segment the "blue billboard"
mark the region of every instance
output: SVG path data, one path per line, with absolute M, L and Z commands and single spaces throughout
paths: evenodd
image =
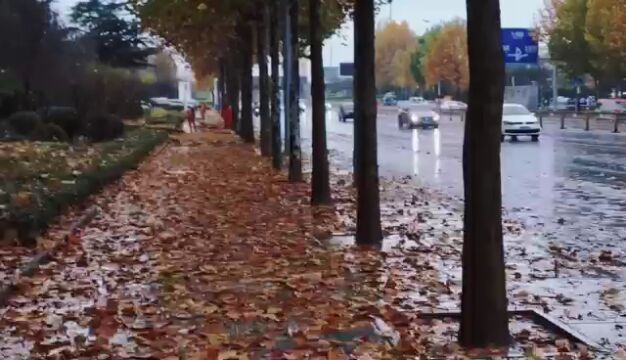
M 501 39 L 503 51 L 504 53 L 505 63 L 528 64 L 536 64 L 538 61 L 538 43 L 531 29 L 517 28 L 503 28 L 501 34 Z
M 354 63 L 340 63 L 340 76 L 354 76 Z

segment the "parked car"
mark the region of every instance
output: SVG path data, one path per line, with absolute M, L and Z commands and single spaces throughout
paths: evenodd
M 517 141 L 519 136 L 530 136 L 533 141 L 538 141 L 541 131 L 541 127 L 539 122 L 535 115 L 528 110 L 525 106 L 518 104 L 509 104 L 505 103 L 503 106 L 502 131 L 501 140 L 504 141 L 506 136 L 510 136 L 512 141 Z
M 425 106 L 408 106 L 400 109 L 398 116 L 398 129 L 407 129 L 418 128 L 422 129 L 439 128 L 439 114 Z

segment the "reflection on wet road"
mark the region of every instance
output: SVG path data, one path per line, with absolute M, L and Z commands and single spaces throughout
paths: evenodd
M 504 141 L 501 152 L 502 168 L 503 203 L 507 216 L 521 220 L 530 225 L 541 227 L 549 234 L 553 233 L 562 246 L 577 245 L 581 242 L 609 248 L 626 249 L 626 238 L 626 135 L 606 132 L 587 132 L 575 130 L 560 130 L 556 127 L 546 126 L 538 144 L 522 137 L 518 142 Z M 379 113 L 378 126 L 379 166 L 381 176 L 398 176 L 413 175 L 419 184 L 434 187 L 461 200 L 463 194 L 462 161 L 463 123 L 456 119 L 442 117 L 440 129 L 430 130 L 399 130 L 397 126 L 396 113 L 385 108 Z M 329 150 L 333 163 L 343 169 L 350 170 L 352 165 L 352 122 L 338 123 L 335 115 L 329 112 L 327 122 Z M 310 146 L 310 122 L 303 120 L 304 147 Z

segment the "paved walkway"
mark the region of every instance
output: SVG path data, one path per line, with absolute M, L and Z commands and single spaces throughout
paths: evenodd
M 32 279 L 23 279 L 17 294 L 6 308 L 0 310 L 0 358 L 7 359 L 62 357 L 71 358 L 140 358 L 239 359 L 262 356 L 296 358 L 315 355 L 343 357 L 344 353 L 381 353 L 390 340 L 397 344 L 399 333 L 385 327 L 384 318 L 409 323 L 399 313 L 378 305 L 380 286 L 380 256 L 375 252 L 354 253 L 346 259 L 346 251 L 326 248 L 318 239 L 335 229 L 336 216 L 332 208 L 313 210 L 308 204 L 308 184 L 288 184 L 283 174 L 273 173 L 268 160 L 257 156 L 252 148 L 237 141 L 233 135 L 219 132 L 179 135 L 168 147 L 151 157 L 139 168 L 91 199 L 88 205 L 99 207 L 99 214 L 84 230 L 80 239 L 67 247 Z M 58 239 L 69 224 L 81 215 L 81 210 L 67 213 L 47 235 L 48 241 Z

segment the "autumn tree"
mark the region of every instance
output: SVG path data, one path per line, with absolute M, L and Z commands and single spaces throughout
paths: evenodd
M 623 1 L 617 0 L 546 0 L 545 8 L 540 13 L 539 31 L 543 40 L 547 42 L 552 60 L 557 63 L 560 69 L 571 78 L 579 78 L 587 74 L 591 75 L 595 80 L 597 85 L 603 85 L 605 90 L 619 82 L 626 76 L 624 61 L 626 37 L 625 32 L 626 6 Z
M 554 8 L 549 13 L 554 18 L 544 19 L 544 29 L 549 29 L 547 34 L 549 51 L 553 61 L 558 61 L 560 65 L 560 69 L 571 77 L 576 77 L 585 74 L 593 72 L 592 65 L 592 53 L 585 37 L 585 24 L 587 16 L 587 4 L 588 0 L 563 0 L 565 1 L 549 3 Z
M 506 346 L 510 340 L 508 321 L 502 229 L 502 211 L 500 146 L 502 110 L 505 74 L 504 57 L 501 45 L 501 28 L 499 0 L 467 0 L 467 38 L 470 76 L 468 109 L 463 148 L 464 210 L 464 225 L 462 267 L 461 321 L 458 341 L 465 347 Z
M 626 3 L 622 0 L 589 0 L 585 23 L 585 40 L 589 43 L 589 48 L 592 53 L 591 64 L 598 80 L 601 78 L 606 81 L 613 82 L 626 78 Z
M 418 85 L 422 91 L 426 88 L 425 65 L 426 58 L 432 48 L 432 44 L 439 34 L 441 30 L 441 26 L 437 25 L 427 30 L 418 40 L 418 46 L 411 56 L 410 63 L 410 70 L 414 80 Z
M 376 31 L 375 44 L 375 54 L 377 86 L 383 88 L 398 88 L 403 89 L 414 88 L 417 84 L 411 72 L 411 56 L 416 51 L 417 45 L 417 37 L 411 29 L 406 21 L 400 22 L 391 21 L 380 24 Z
M 428 86 L 434 85 L 441 81 L 445 81 L 451 84 L 455 89 L 458 95 L 463 90 L 467 89 L 469 82 L 469 75 L 467 51 L 467 35 L 465 25 L 462 21 L 455 21 L 443 25 L 440 34 L 432 41 L 431 50 L 427 55 L 425 61 L 425 79 Z
M 108 65 L 122 67 L 143 67 L 149 65 L 147 61 L 148 56 L 156 53 L 156 48 L 150 46 L 150 41 L 143 33 L 137 19 L 128 15 L 127 4 L 114 1 L 100 0 L 85 0 L 76 4 L 72 9 L 71 18 L 73 22 L 77 24 L 86 32 L 85 36 L 94 44 L 96 52 L 101 62 Z

